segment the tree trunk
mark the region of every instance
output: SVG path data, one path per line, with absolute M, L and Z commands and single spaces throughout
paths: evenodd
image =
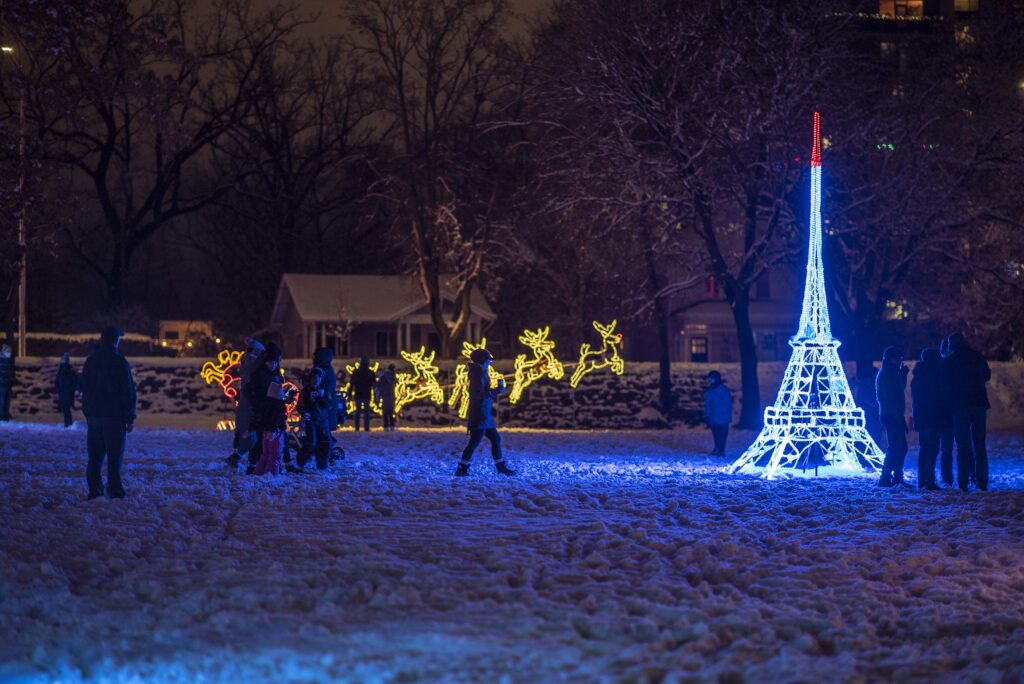
M 741 412 L 737 427 L 743 429 L 761 429 L 763 417 L 761 409 L 757 368 L 758 363 L 755 342 L 749 314 L 749 294 L 747 290 L 737 288 L 731 303 L 738 339 L 741 369 Z

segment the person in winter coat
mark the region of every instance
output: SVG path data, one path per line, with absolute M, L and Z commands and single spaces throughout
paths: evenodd
M 959 487 L 964 491 L 968 491 L 971 472 L 979 490 L 986 491 L 988 487 L 988 463 L 986 445 L 986 431 L 987 411 L 990 407 L 987 395 L 986 384 L 991 378 L 991 370 L 982 355 L 970 347 L 962 334 L 954 332 L 949 338 L 949 356 L 942 361 L 942 375 L 948 397 L 958 458 L 957 479 Z
M 87 438 L 88 460 L 87 472 L 88 498 L 93 499 L 103 495 L 102 465 L 105 457 L 107 461 L 107 481 L 105 491 L 110 498 L 122 498 L 126 495 L 120 473 L 125 452 L 127 434 L 133 430 L 136 417 L 136 389 L 130 365 L 118 349 L 123 332 L 111 325 L 102 330 L 99 345 L 86 360 L 81 375 L 82 410 L 87 420 Z
M 941 363 L 940 353 L 932 347 L 922 350 L 920 360 L 914 367 L 911 389 L 913 425 L 919 436 L 918 479 L 918 488 L 929 490 L 938 490 L 935 475 L 935 467 L 940 445 L 940 435 L 950 422 L 947 399 L 942 386 Z
M 469 401 L 467 421 L 469 439 L 455 473 L 456 476 L 467 476 L 472 455 L 484 437 L 490 441 L 492 457 L 498 473 L 509 476 L 514 475 L 514 471 L 507 466 L 501 450 L 501 440 L 494 418 L 493 402 L 505 389 L 504 379 L 500 380 L 497 388 L 491 389 L 489 371 L 493 358 L 487 349 L 473 349 L 468 366 L 468 387 Z
M 7 421 L 11 420 L 11 410 L 12 388 L 15 383 L 15 373 L 11 347 L 5 344 L 0 347 L 0 421 Z
M 394 364 L 390 364 L 378 377 L 375 390 L 379 399 L 383 418 L 383 431 L 395 431 L 395 414 L 397 379 L 397 374 Z
M 330 405 L 327 421 L 330 433 L 338 427 L 340 419 L 337 388 L 338 382 L 336 373 L 333 367 L 334 351 L 329 347 L 321 347 L 315 350 L 313 357 L 313 367 L 321 370 L 323 374 L 323 390 Z
M 376 377 L 373 371 L 370 367 L 370 363 L 367 357 L 363 356 L 360 360 L 359 365 L 353 372 L 350 381 L 350 395 L 355 403 L 354 426 L 356 431 L 359 431 L 360 416 L 362 416 L 365 430 L 369 432 L 369 426 L 371 409 L 370 405 Z
M 253 407 L 252 426 L 256 433 L 260 447 L 260 458 L 251 472 L 257 475 L 272 474 L 280 474 L 283 470 L 283 456 L 286 425 L 286 398 L 283 387 L 283 378 L 280 366 L 281 351 L 274 343 L 266 345 L 263 357 L 263 362 L 255 371 L 249 381 L 246 390 Z
M 228 458 L 228 464 L 233 469 L 237 468 L 243 456 L 247 456 L 250 466 L 259 461 L 259 451 L 254 431 L 252 427 L 253 411 L 253 403 L 246 389 L 252 377 L 261 364 L 265 347 L 258 340 L 246 337 L 246 350 L 239 364 L 239 382 L 235 418 L 235 425 L 232 454 Z
M 879 482 L 879 486 L 888 487 L 905 484 L 903 470 L 904 462 L 908 448 L 907 435 L 905 392 L 908 369 L 903 364 L 903 355 L 901 350 L 891 346 L 884 349 L 882 366 L 877 374 L 875 384 L 880 418 L 887 437 L 888 444 Z
M 731 391 L 724 383 L 721 373 L 715 369 L 708 373 L 706 381 L 706 388 L 704 392 L 704 419 L 712 433 L 714 444 L 712 456 L 725 456 L 725 448 L 733 411 L 733 399 Z
M 64 353 L 61 358 L 55 381 L 58 408 L 62 412 L 64 424 L 66 428 L 73 424 L 72 413 L 76 392 L 78 388 L 78 374 L 70 362 L 70 353 Z
M 331 421 L 333 400 L 328 392 L 325 379 L 326 375 L 322 368 L 313 367 L 307 375 L 300 397 L 300 406 L 305 424 L 305 436 L 298 459 L 298 464 L 301 469 L 315 454 L 317 468 L 322 470 L 328 467 L 331 444 Z

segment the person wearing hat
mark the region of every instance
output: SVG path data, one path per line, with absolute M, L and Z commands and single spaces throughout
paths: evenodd
M 282 355 L 280 350 L 273 342 L 266 346 L 262 358 L 262 362 L 254 372 L 245 390 L 249 397 L 253 407 L 252 428 L 256 433 L 260 459 L 250 471 L 256 475 L 271 474 L 280 474 L 283 470 L 284 435 L 286 428 L 286 398 L 283 386 L 284 382 L 280 365 Z
M 14 365 L 11 348 L 5 344 L 0 347 L 0 421 L 7 421 L 11 420 L 11 411 L 10 413 L 12 388 L 15 383 L 15 378 Z
M 891 346 L 884 349 L 882 365 L 876 377 L 875 385 L 880 417 L 888 442 L 881 475 L 878 485 L 884 487 L 899 485 L 905 486 L 903 468 L 908 448 L 907 439 L 906 407 L 905 394 L 907 378 L 909 369 L 903 365 L 903 354 L 900 349 Z
M 322 368 L 314 366 L 305 376 L 304 384 L 300 397 L 300 405 L 305 426 L 305 433 L 298 459 L 298 466 L 302 468 L 315 455 L 317 469 L 322 470 L 328 467 L 331 446 L 330 421 L 332 414 L 331 405 L 333 400 L 326 386 L 326 374 Z
M 122 498 L 126 495 L 121 478 L 121 468 L 124 458 L 127 434 L 133 430 L 136 417 L 136 389 L 130 365 L 118 348 L 123 332 L 116 327 L 107 326 L 101 332 L 99 344 L 85 361 L 81 376 L 82 409 L 87 421 L 87 438 L 88 460 L 87 472 L 88 498 L 93 499 L 106 494 L 111 498 Z M 102 478 L 102 466 L 105 458 L 107 462 L 107 482 L 105 488 Z
M 707 374 L 704 396 L 704 418 L 712 433 L 714 444 L 712 456 L 725 456 L 726 443 L 733 412 L 733 399 L 731 391 L 724 383 L 721 373 L 715 369 Z
M 246 349 L 238 366 L 239 382 L 235 415 L 235 425 L 232 454 L 227 458 L 229 466 L 233 469 L 237 468 L 243 455 L 247 457 L 250 465 L 255 465 L 259 457 L 256 447 L 255 434 L 252 428 L 253 412 L 253 403 L 249 395 L 245 390 L 255 372 L 261 364 L 265 345 L 254 339 L 245 337 Z
M 491 389 L 489 371 L 493 358 L 487 349 L 473 349 L 468 366 L 468 388 L 469 402 L 467 424 L 469 440 L 463 452 L 455 476 L 468 476 L 472 454 L 485 436 L 490 441 L 492 456 L 498 473 L 510 476 L 516 473 L 507 466 L 502 453 L 500 435 L 497 430 L 494 418 L 493 402 L 505 389 L 504 379 L 500 380 L 496 388 Z
M 72 413 L 74 405 L 75 394 L 78 388 L 78 374 L 70 362 L 70 353 L 64 353 L 61 358 L 55 381 L 58 407 L 62 413 L 65 427 L 69 427 L 73 424 Z

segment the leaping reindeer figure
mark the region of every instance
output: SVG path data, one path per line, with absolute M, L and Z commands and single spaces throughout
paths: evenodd
M 518 402 L 525 388 L 537 380 L 545 376 L 559 381 L 564 375 L 564 368 L 562 364 L 553 354 L 555 342 L 548 339 L 550 325 L 533 332 L 527 329 L 518 339 L 533 351 L 534 357 L 528 360 L 526 354 L 518 354 L 514 361 L 515 376 L 509 398 L 510 403 L 514 404 Z
M 227 398 L 237 400 L 239 383 L 238 366 L 244 353 L 243 351 L 235 351 L 224 349 L 217 354 L 216 362 L 210 361 L 203 364 L 200 373 L 201 378 L 208 384 L 215 382 L 219 385 Z
M 592 325 L 602 337 L 602 348 L 593 351 L 589 342 L 581 345 L 579 361 L 570 380 L 571 387 L 575 388 L 584 375 L 601 368 L 610 367 L 615 374 L 620 375 L 624 373 L 624 361 L 619 354 L 622 340 L 622 332 L 614 332 L 618 321 L 614 320 L 606 326 L 594 321 Z
M 465 419 L 468 414 L 469 399 L 468 386 L 468 365 L 464 363 L 456 366 L 454 382 L 448 401 L 449 409 L 458 406 L 458 417 Z M 462 356 L 469 359 L 474 349 L 486 348 L 486 338 L 482 338 L 478 345 L 467 341 L 463 342 Z M 490 386 L 495 389 L 503 378 L 502 374 L 496 371 L 492 366 L 489 370 Z
M 442 404 L 444 399 L 443 390 L 437 379 L 439 368 L 434 364 L 435 352 L 426 353 L 425 347 L 421 347 L 420 351 L 413 353 L 401 351 L 401 355 L 413 368 L 413 373 L 402 372 L 397 374 L 395 413 L 398 414 L 405 405 L 419 399 L 428 398 L 438 405 Z

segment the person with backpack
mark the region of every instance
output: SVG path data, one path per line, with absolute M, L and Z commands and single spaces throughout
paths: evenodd
M 70 362 L 70 353 L 64 353 L 61 358 L 55 381 L 58 408 L 63 416 L 64 428 L 70 427 L 73 423 L 72 412 L 79 379 L 78 374 Z
M 357 432 L 360 426 L 360 416 L 362 416 L 365 431 L 369 431 L 372 393 L 376 382 L 376 377 L 370 366 L 369 358 L 362 356 L 358 366 L 352 373 L 349 385 L 351 397 L 355 404 L 354 427 Z
M 387 368 L 380 373 L 375 388 L 382 413 L 384 431 L 395 431 L 395 417 L 397 378 L 395 364 L 389 364 Z
M 228 458 L 228 464 L 233 469 L 237 468 L 243 456 L 246 456 L 250 465 L 255 465 L 260 456 L 255 434 L 252 428 L 253 410 L 253 402 L 246 390 L 254 374 L 262 363 L 265 346 L 251 337 L 245 338 L 246 348 L 238 367 L 239 383 L 235 413 L 235 425 L 232 454 Z
M 283 386 L 284 381 L 280 366 L 281 352 L 277 345 L 271 343 L 266 346 L 261 364 L 256 368 L 246 388 L 253 410 L 251 425 L 256 434 L 260 450 L 260 458 L 252 469 L 252 473 L 257 475 L 282 473 L 284 469 L 283 458 L 286 423 L 286 397 Z
M 933 491 L 941 489 L 936 484 L 935 471 L 936 461 L 940 447 L 940 435 L 950 422 L 947 401 L 942 385 L 941 362 L 940 352 L 932 348 L 922 350 L 920 360 L 914 367 L 911 389 L 913 427 L 919 434 L 918 488 Z
M 909 370 L 903 363 L 903 354 L 900 349 L 890 346 L 883 351 L 883 363 L 876 377 L 875 385 L 880 418 L 887 437 L 887 448 L 878 486 L 891 487 L 897 485 L 907 486 L 904 481 L 904 462 L 908 448 L 907 439 L 906 406 L 905 396 L 906 380 Z
M 504 379 L 499 380 L 497 388 L 491 389 L 489 370 L 494 357 L 485 349 L 479 348 L 472 351 L 468 368 L 468 387 L 469 401 L 467 421 L 469 440 L 463 452 L 455 473 L 457 477 L 468 476 L 470 463 L 473 453 L 484 437 L 490 441 L 492 457 L 498 473 L 507 476 L 515 475 L 515 471 L 507 466 L 501 450 L 501 439 L 496 426 L 494 415 L 493 402 L 505 389 Z
M 101 330 L 100 343 L 85 361 L 81 376 L 82 409 L 87 421 L 87 439 L 88 461 L 86 475 L 89 499 L 94 499 L 106 493 L 109 498 L 122 498 L 126 496 L 121 477 L 121 469 L 125 453 L 126 435 L 133 431 L 136 418 L 136 389 L 130 365 L 118 348 L 123 332 L 111 325 Z M 107 482 L 105 488 L 102 478 L 102 466 L 105 458 L 107 462 Z
M 724 383 L 721 373 L 715 369 L 707 374 L 704 396 L 704 419 L 712 433 L 714 445 L 711 456 L 725 456 L 725 448 L 733 411 L 733 399 L 731 391 Z
M 297 460 L 299 468 L 303 468 L 310 458 L 315 456 L 317 469 L 322 470 L 328 467 L 332 442 L 330 425 L 333 399 L 327 389 L 326 375 L 322 368 L 314 367 L 306 374 L 300 397 L 300 408 L 305 425 L 305 434 L 300 452 Z
M 991 377 L 991 371 L 987 362 L 981 354 L 971 348 L 962 333 L 953 333 L 949 338 L 949 355 L 942 363 L 942 373 L 951 413 L 958 460 L 957 479 L 959 487 L 964 492 L 968 491 L 972 473 L 977 488 L 985 492 L 988 487 L 988 463 L 986 445 L 986 432 L 987 412 L 990 407 L 986 386 Z

